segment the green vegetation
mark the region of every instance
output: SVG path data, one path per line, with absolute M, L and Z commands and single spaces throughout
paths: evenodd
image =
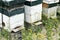
M 1 35 L 0 34 L 1 39 L 4 38 L 7 40 L 9 39 L 9 35 L 10 35 L 8 31 L 3 29 L 2 29 L 0 33 Z
M 44 28 L 46 29 L 46 34 L 42 34 L 41 32 L 42 30 L 41 26 L 40 28 L 39 27 L 33 27 L 29 28 L 31 29 L 25 30 L 26 29 L 22 30 L 23 40 L 45 40 L 42 38 L 47 38 L 49 40 L 53 40 L 53 37 L 52 36 L 56 35 L 58 33 L 60 35 L 59 31 L 57 30 L 58 28 L 59 23 L 60 25 L 60 20 L 59 22 L 60 19 L 58 15 L 58 17 L 54 19 L 50 18 L 48 18 L 43 15 L 43 20 L 42 20 Z M 32 29 L 34 28 L 34 30 Z M 40 29 L 38 30 L 38 28 Z M 57 40 L 58 40 L 58 39 L 57 38 Z M 37 28 L 37 29 L 36 29 L 36 28 Z
M 60 31 L 59 31 L 60 29 L 59 29 L 59 26 L 60 26 L 60 16 L 57 16 L 57 18 L 53 19 L 52 18 L 48 18 L 43 15 L 43 19 L 42 19 L 43 25 L 42 26 L 31 26 L 30 28 L 27 29 L 28 30 L 24 29 L 22 30 L 22 40 L 45 40 L 48 39 L 48 40 L 55 40 L 55 38 L 52 37 L 56 35 L 59 35 L 59 38 L 56 38 L 56 40 L 60 40 Z M 9 32 L 7 32 L 6 30 L 2 30 L 2 34 L 0 33 L 1 35 L 0 36 L 2 35 L 4 38 L 9 39 Z M 45 29 L 45 30 L 42 29 Z M 45 31 L 46 30 L 46 31 Z
M 47 38 L 48 40 L 52 40 L 52 37 L 54 34 L 52 34 L 53 32 L 54 31 L 57 32 L 58 25 L 60 24 L 60 21 L 57 18 L 56 19 L 48 18 L 47 17 L 43 16 L 43 23 L 45 26 L 47 32 Z M 55 29 L 53 30 L 53 29 Z M 56 30 L 56 31 L 55 30 Z

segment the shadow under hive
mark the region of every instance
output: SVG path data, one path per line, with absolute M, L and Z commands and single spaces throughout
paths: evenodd
M 42 10 L 44 11 L 42 11 L 45 16 L 47 16 L 47 18 L 56 18 L 57 10 L 58 6 L 57 5 L 59 1 L 60 0 L 55 1 L 49 0 L 51 1 L 43 1 L 43 9 Z
M 42 24 L 41 19 L 42 21 L 42 0 L 26 0 L 25 5 L 25 24 L 28 23 L 26 24 L 31 24 L 38 25 Z
M 11 40 L 22 40 L 22 36 L 21 31 L 16 31 L 18 32 L 11 32 L 11 38 L 12 36 Z

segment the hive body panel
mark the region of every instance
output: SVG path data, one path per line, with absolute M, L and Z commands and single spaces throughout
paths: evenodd
M 10 27 L 9 22 L 10 24 L 9 20 L 10 20 L 8 16 L 4 15 L 3 16 L 3 23 L 5 24 L 4 29 L 6 30 L 10 30 Z
M 0 27 L 2 27 L 2 13 L 0 13 Z
M 54 6 L 56 7 L 47 8 L 43 8 L 43 14 L 49 18 L 52 17 L 52 18 L 56 18 L 57 14 L 56 16 L 58 6 Z
M 58 4 L 58 10 L 57 8 L 59 15 L 60 13 L 60 0 Z
M 41 16 L 42 12 L 42 4 L 37 4 L 39 5 L 32 6 L 32 7 L 25 5 L 25 13 L 26 17 L 25 21 L 29 23 L 32 23 L 38 21 L 42 19 L 41 17 L 42 15 Z
M 58 6 L 58 13 L 60 13 L 60 6 Z
M 0 8 L 0 27 L 2 27 L 2 11 L 3 13 L 1 6 Z

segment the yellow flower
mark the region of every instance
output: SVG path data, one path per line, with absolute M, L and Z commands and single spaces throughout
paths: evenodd
M 36 33 L 32 34 L 32 40 L 38 40 L 36 39 L 37 37 L 37 35 L 35 34 Z
M 24 40 L 23 38 L 22 40 Z
M 32 30 L 30 29 L 28 29 L 31 34 L 32 32 Z
M 47 36 L 44 34 L 38 33 L 37 36 L 39 38 L 43 39 Z

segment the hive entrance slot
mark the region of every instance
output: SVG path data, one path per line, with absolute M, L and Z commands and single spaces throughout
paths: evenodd
M 13 29 L 21 28 L 20 27 L 20 26 L 18 26 Z
M 6 23 L 2 22 L 2 26 L 5 26 L 5 24 Z

